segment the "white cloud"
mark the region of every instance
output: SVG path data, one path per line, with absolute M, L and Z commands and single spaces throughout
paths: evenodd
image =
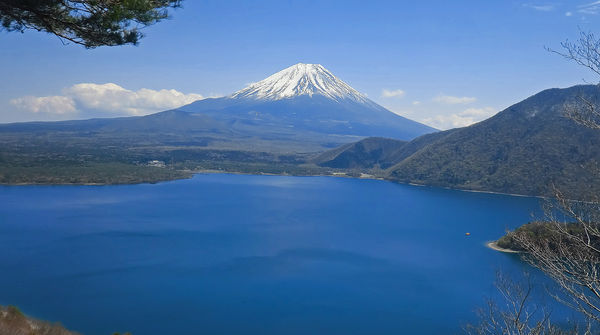
M 459 114 L 460 116 L 467 117 L 472 117 L 476 119 L 482 120 L 495 114 L 495 109 L 491 107 L 485 107 L 483 108 L 469 108 Z
M 403 90 L 399 89 L 393 90 L 383 89 L 381 96 L 381 97 L 385 98 L 402 97 L 406 94 L 405 93 Z
M 77 111 L 75 102 L 72 98 L 64 96 L 52 96 L 42 97 L 26 96 L 10 100 L 10 103 L 25 111 L 33 113 L 37 113 L 56 114 L 60 115 L 76 113 Z
M 474 97 L 459 97 L 444 95 L 439 95 L 433 99 L 433 101 L 444 104 L 467 104 L 474 103 L 477 99 Z
M 65 95 L 72 97 L 81 107 L 89 109 L 94 109 L 118 114 L 139 115 L 144 115 L 184 105 L 203 98 L 200 94 L 185 94 L 172 89 L 171 90 L 163 89 L 158 91 L 144 88 L 137 91 L 128 90 L 118 85 L 111 83 L 104 84 L 82 83 L 73 86 L 64 90 Z
M 490 107 L 486 107 L 484 108 L 469 108 L 459 113 L 447 114 L 442 114 L 423 119 L 422 122 L 438 129 L 448 129 L 467 126 L 483 120 L 490 117 L 496 113 L 494 109 Z
M 421 104 L 421 102 L 419 101 L 414 101 L 413 100 L 412 105 L 416 106 Z
M 573 15 L 573 13 L 569 11 L 565 13 L 565 16 L 569 17 Z
M 585 14 L 595 15 L 599 13 L 600 13 L 600 1 L 595 1 L 590 3 L 578 6 L 578 12 Z
M 552 4 L 534 4 L 526 3 L 528 4 L 523 4 L 523 6 L 529 8 L 539 11 L 543 11 L 547 12 L 552 11 L 556 8 L 556 6 Z
M 145 115 L 181 106 L 203 98 L 201 94 L 185 94 L 173 89 L 154 90 L 143 88 L 136 91 L 128 90 L 114 83 L 99 84 L 89 83 L 80 83 L 64 89 L 62 96 L 42 97 L 24 97 L 11 100 L 11 103 L 27 111 L 35 113 L 42 112 L 52 114 L 58 114 L 75 113 L 85 111 L 94 111 L 119 115 Z

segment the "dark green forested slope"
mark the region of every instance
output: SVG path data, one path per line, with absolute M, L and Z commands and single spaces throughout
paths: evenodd
M 395 153 L 379 157 L 378 165 L 394 164 L 386 170 L 386 179 L 396 181 L 465 189 L 534 195 L 551 195 L 554 186 L 572 198 L 582 198 L 600 192 L 600 175 L 596 167 L 600 154 L 600 131 L 581 126 L 565 116 L 565 109 L 581 104 L 581 97 L 594 101 L 600 101 L 600 88 L 594 84 L 563 89 L 551 89 L 544 91 L 510 107 L 491 118 L 471 126 L 422 136 L 406 144 L 398 144 L 395 149 L 382 145 L 381 151 Z M 324 167 L 335 163 L 334 159 L 317 162 Z M 345 152 L 336 152 L 333 157 L 344 157 Z M 377 148 L 370 148 L 370 152 L 379 152 Z M 352 146 L 347 144 L 346 149 L 351 150 Z M 360 165 L 346 162 L 346 165 Z
M 423 148 L 390 169 L 388 178 L 400 181 L 481 190 L 523 194 L 542 195 L 551 195 L 553 185 L 571 197 L 595 193 L 600 190 L 600 179 L 595 167 L 600 155 L 600 132 L 581 126 L 565 116 L 565 107 L 580 103 L 580 95 L 592 100 L 600 100 L 600 89 L 596 86 L 578 86 L 572 88 L 547 90 L 510 107 L 491 118 L 472 126 L 449 132 L 435 142 Z
M 422 136 L 409 142 L 377 137 L 370 137 L 357 142 L 347 144 L 325 152 L 317 156 L 311 161 L 320 166 L 342 169 L 355 169 L 359 168 L 366 169 L 387 169 L 409 157 L 426 146 L 436 141 L 447 134 L 446 132 L 438 132 Z
M 314 162 L 322 166 L 344 169 L 371 168 L 371 167 L 384 169 L 389 167 L 394 164 L 394 159 L 399 156 L 399 152 L 407 142 L 398 140 L 384 138 L 372 137 L 353 143 L 347 144 L 338 148 L 325 152 L 314 159 Z

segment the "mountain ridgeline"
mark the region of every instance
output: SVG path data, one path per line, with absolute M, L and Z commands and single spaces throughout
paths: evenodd
M 472 190 L 533 195 L 553 195 L 556 188 L 571 198 L 587 198 L 600 192 L 600 171 L 597 165 L 600 158 L 600 131 L 591 129 L 578 124 L 564 114 L 567 108 L 581 108 L 583 98 L 592 102 L 600 101 L 600 88 L 594 84 L 563 89 L 552 89 L 546 90 L 510 107 L 486 120 L 470 126 L 426 135 L 409 142 L 392 142 L 381 139 L 368 139 L 327 152 L 317 158 L 316 163 L 322 166 L 341 168 L 383 169 L 382 174 L 386 179 L 401 182 Z

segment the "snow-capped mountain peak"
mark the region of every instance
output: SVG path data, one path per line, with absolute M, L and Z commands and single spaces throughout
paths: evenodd
M 230 98 L 242 98 L 260 100 L 278 100 L 290 98 L 297 96 L 306 95 L 310 96 L 317 95 L 321 95 L 334 100 L 350 99 L 359 102 L 368 102 L 367 97 L 357 91 L 336 77 L 329 71 L 319 64 L 309 64 L 299 63 L 276 73 L 265 79 L 255 83 L 231 95 Z

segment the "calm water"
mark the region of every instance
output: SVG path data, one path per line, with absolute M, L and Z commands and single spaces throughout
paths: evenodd
M 485 297 L 494 293 L 493 283 L 496 270 L 516 271 L 523 266 L 515 256 L 490 251 L 483 243 L 501 236 L 504 230 L 527 222 L 540 205 L 537 199 L 473 193 L 400 185 L 381 181 L 318 177 L 248 176 L 235 175 L 199 175 L 192 179 L 151 185 L 115 186 L 54 186 L 0 187 L 0 304 L 15 304 L 31 315 L 50 320 L 59 320 L 70 328 L 91 335 L 130 331 L 134 334 L 436 334 L 458 332 L 462 324 L 474 318 L 473 309 L 484 304 Z

